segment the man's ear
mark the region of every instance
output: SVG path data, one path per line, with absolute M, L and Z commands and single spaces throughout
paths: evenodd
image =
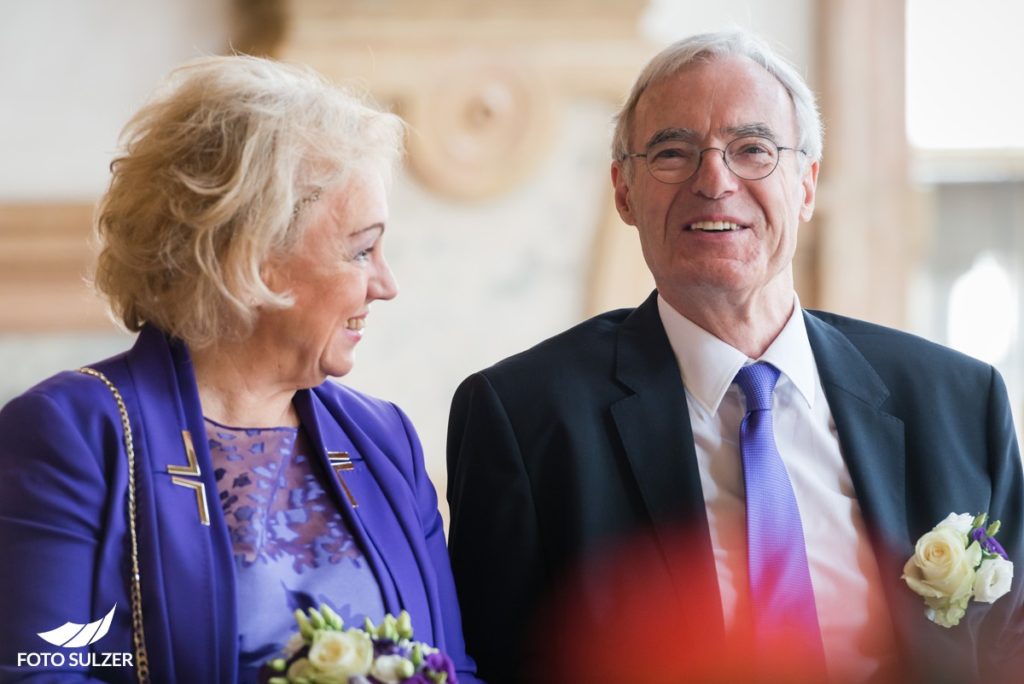
M 801 183 L 803 191 L 803 198 L 800 210 L 800 219 L 804 222 L 810 221 L 814 211 L 815 206 L 816 188 L 818 173 L 820 165 L 820 161 L 813 161 L 805 172 Z
M 630 170 L 626 169 L 628 161 L 613 161 L 611 165 L 611 179 L 613 184 L 615 205 L 618 212 L 623 221 L 629 225 L 636 225 L 635 216 L 631 201 L 631 189 Z

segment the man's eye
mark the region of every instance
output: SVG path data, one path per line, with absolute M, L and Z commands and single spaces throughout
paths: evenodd
M 665 160 L 688 159 L 693 156 L 693 152 L 685 148 L 672 147 L 656 150 L 652 156 L 656 160 Z
M 773 155 L 774 151 L 772 147 L 765 141 L 757 139 L 740 140 L 731 146 L 731 154 L 754 157 L 762 155 Z

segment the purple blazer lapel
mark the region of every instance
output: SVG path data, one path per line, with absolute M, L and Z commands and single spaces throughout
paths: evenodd
M 138 528 L 147 643 L 151 657 L 161 655 L 166 659 L 155 672 L 166 672 L 175 681 L 234 681 L 237 662 L 237 614 L 231 546 L 218 497 L 191 360 L 183 344 L 168 340 L 161 332 L 147 326 L 126 358 L 133 393 L 123 390 L 129 409 L 135 442 L 139 496 Z M 188 451 L 183 431 L 189 432 L 192 449 Z
M 382 449 L 399 452 L 406 435 L 393 435 L 384 431 L 373 431 L 371 426 L 379 426 L 379 418 L 361 421 L 359 413 L 369 410 L 364 406 L 328 406 L 312 391 L 301 391 L 296 395 L 295 406 L 313 444 L 315 456 L 329 475 L 329 482 L 336 501 L 370 562 L 381 588 L 387 610 L 395 615 L 404 608 L 411 614 L 415 634 L 422 640 L 441 633 L 441 626 L 433 624 L 434 612 L 424 589 L 425 580 L 415 549 L 422 544 L 422 532 L 415 508 L 415 498 L 407 482 Z M 329 456 L 344 451 L 350 441 L 358 453 L 349 454 L 352 468 L 337 472 Z

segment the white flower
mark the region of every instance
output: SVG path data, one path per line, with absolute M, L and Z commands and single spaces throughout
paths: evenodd
M 910 589 L 924 598 L 927 619 L 946 628 L 956 626 L 963 617 L 971 600 L 992 603 L 1009 591 L 1013 575 L 1013 563 L 995 554 L 1002 551 L 992 538 L 999 529 L 999 520 L 986 527 L 987 514 L 976 515 L 952 513 L 917 541 L 914 554 L 905 564 L 902 577 Z
M 955 627 L 966 613 L 966 607 L 969 600 L 969 596 L 965 596 L 959 600 L 952 602 L 936 599 L 926 599 L 927 608 L 926 615 L 931 621 L 943 627 L 948 628 Z
M 966 513 L 961 514 L 951 513 L 933 529 L 937 530 L 942 527 L 951 527 L 955 529 L 966 537 L 971 531 L 976 516 Z
M 974 570 L 981 561 L 982 550 L 977 542 L 966 545 L 966 536 L 950 525 L 941 525 L 920 538 L 916 544 L 914 556 L 905 563 L 903 578 L 911 589 L 925 598 L 942 598 L 954 602 L 970 595 L 974 581 Z
M 346 684 L 349 677 L 367 674 L 373 662 L 373 644 L 369 636 L 361 630 L 350 629 L 344 632 L 330 630 L 317 632 L 310 647 L 308 660 L 317 673 L 314 678 L 319 684 Z
M 284 653 L 289 659 L 305 646 L 305 641 L 301 635 L 302 634 L 296 632 L 292 634 L 286 643 L 283 650 Z
M 286 673 L 289 680 L 294 680 L 310 676 L 315 672 L 312 666 L 306 658 L 300 658 L 291 664 Z
M 371 675 L 385 684 L 398 684 L 415 673 L 415 668 L 410 660 L 398 655 L 383 655 L 376 659 L 370 672 Z
M 999 556 L 983 560 L 976 573 L 974 584 L 974 592 L 975 600 L 988 603 L 992 603 L 1010 590 L 1013 573 L 1013 563 Z

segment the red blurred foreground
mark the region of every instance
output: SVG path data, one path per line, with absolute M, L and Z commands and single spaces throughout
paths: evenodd
M 708 557 L 708 549 L 693 548 L 699 536 L 680 532 L 669 535 L 660 532 L 657 541 L 649 535 L 613 549 L 574 574 L 567 590 L 554 601 L 535 633 L 534 646 L 542 655 L 528 681 L 592 684 L 821 684 L 825 676 L 805 655 L 802 643 L 781 633 L 766 655 L 757 659 L 748 630 L 740 629 L 726 635 L 722 622 L 714 565 L 695 560 Z M 873 680 L 878 684 L 894 684 L 907 681 L 894 673 Z

